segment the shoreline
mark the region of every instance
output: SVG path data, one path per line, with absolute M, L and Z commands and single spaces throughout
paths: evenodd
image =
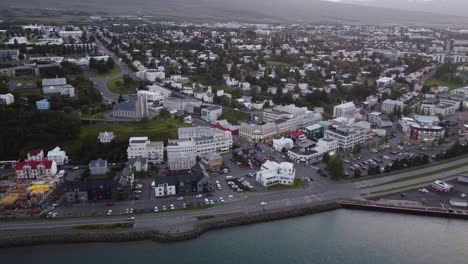
M 101 243 L 105 242 L 109 243 L 139 241 L 152 241 L 162 243 L 178 242 L 195 239 L 210 231 L 240 226 L 280 220 L 289 218 L 298 217 L 342 209 L 362 210 L 435 217 L 454 218 L 459 219 L 468 220 L 468 214 L 461 214 L 442 210 L 435 208 L 427 208 L 423 209 L 419 208 L 388 206 L 376 204 L 368 201 L 339 200 L 341 201 L 330 201 L 326 203 L 292 208 L 286 210 L 282 209 L 278 209 L 273 211 L 252 213 L 233 217 L 232 215 L 219 215 L 213 218 L 201 220 L 189 231 L 174 233 L 167 233 L 156 230 L 120 229 L 104 229 L 88 231 L 68 229 L 62 230 L 54 230 L 51 232 L 34 234 L 14 235 L 0 239 L 0 248 L 6 248 L 43 245 L 60 244 Z
M 54 232 L 41 234 L 21 235 L 0 238 L 0 248 L 6 248 L 68 243 L 67 244 L 89 243 L 102 242 L 125 242 L 149 240 L 156 242 L 165 243 L 184 241 L 198 238 L 205 233 L 210 231 L 239 226 L 279 220 L 296 217 L 337 210 L 341 207 L 336 201 L 310 206 L 267 212 L 263 212 L 235 217 L 230 216 L 229 218 L 217 217 L 211 219 L 201 220 L 191 231 L 169 234 L 171 233 L 163 233 L 156 230 L 119 230 L 115 229 L 109 230 L 98 230 L 86 232 L 67 229 L 60 233 Z

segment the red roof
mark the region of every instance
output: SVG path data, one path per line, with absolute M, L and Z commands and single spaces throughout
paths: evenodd
M 22 170 L 24 166 L 30 166 L 32 170 L 36 170 L 38 165 L 42 165 L 46 168 L 44 169 L 49 169 L 52 167 L 53 161 L 51 161 L 47 159 L 40 161 L 36 161 L 30 160 L 32 161 L 18 162 L 16 164 L 16 170 Z
M 27 153 L 29 156 L 35 156 L 39 154 L 44 150 L 41 149 L 34 149 L 36 150 L 32 150 Z
M 289 132 L 290 137 L 297 139 L 298 138 L 301 136 L 305 135 L 304 134 L 302 131 L 298 130 L 297 131 Z

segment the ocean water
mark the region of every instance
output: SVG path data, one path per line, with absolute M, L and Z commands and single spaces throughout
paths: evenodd
M 319 264 L 323 263 L 340 264 L 356 263 L 361 264 L 395 264 L 399 263 L 418 264 L 459 264 L 468 263 L 468 221 L 364 211 L 339 210 L 320 214 L 209 232 L 198 239 L 188 241 L 165 244 L 148 241 L 136 242 L 51 245 L 6 249 L 0 249 L 0 257 L 1 263 L 29 264 L 34 263 L 64 264 L 103 263 L 123 264 L 134 263 L 170 263 L 179 264 L 192 263 L 215 264 L 259 263 L 278 264 L 290 263 Z

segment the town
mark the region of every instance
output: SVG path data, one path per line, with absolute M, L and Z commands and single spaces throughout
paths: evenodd
M 0 23 L 0 218 L 67 218 L 87 216 L 123 217 L 136 222 L 139 214 L 159 215 L 165 211 L 198 215 L 278 208 L 345 198 L 377 200 L 384 204 L 408 203 L 464 212 L 467 206 L 468 158 L 468 114 L 468 34 L 466 30 L 395 26 L 250 24 L 244 23 L 176 23 L 135 16 L 120 17 L 91 17 L 83 24 L 69 25 Z

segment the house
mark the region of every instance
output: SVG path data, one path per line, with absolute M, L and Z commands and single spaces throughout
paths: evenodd
M 115 137 L 113 132 L 109 132 L 105 131 L 104 132 L 100 132 L 98 138 L 101 144 L 102 143 L 110 143 Z
M 210 124 L 214 124 L 219 118 L 222 114 L 222 107 L 215 105 L 209 107 L 201 109 L 201 119 L 202 119 L 210 123 Z
M 176 188 L 178 185 L 178 178 L 175 176 L 159 176 L 154 179 L 155 186 L 154 190 L 155 194 L 155 197 L 158 198 L 176 195 Z
M 44 153 L 42 149 L 36 149 L 27 152 L 27 161 L 42 161 L 44 158 Z
M 14 103 L 15 101 L 14 95 L 10 93 L 6 93 L 8 94 L 0 94 L 0 104 L 9 105 Z
M 347 118 L 349 119 L 353 117 L 357 110 L 357 109 L 353 102 L 349 102 L 334 106 L 333 113 L 333 117 L 336 118 L 342 117 Z
M 283 137 L 279 139 L 273 139 L 273 148 L 278 151 L 280 152 L 284 149 L 283 148 L 287 149 L 291 149 L 293 147 L 294 143 L 292 139 L 290 138 L 285 138 Z
M 128 184 L 128 181 L 121 181 L 122 177 L 117 179 L 98 179 L 90 181 L 65 181 L 64 184 L 65 197 L 65 201 L 69 203 L 75 203 L 91 201 L 114 200 L 122 200 L 127 199 L 130 192 L 130 184 Z
M 75 90 L 73 86 L 68 84 L 67 83 L 65 78 L 53 78 L 51 79 L 42 79 L 42 85 L 44 96 L 50 96 L 54 94 L 58 94 L 69 97 L 74 97 L 75 95 Z
M 16 174 L 19 179 L 42 179 L 48 177 L 54 177 L 57 173 L 57 166 L 56 162 L 52 160 L 45 159 L 40 161 L 32 160 L 21 162 L 16 162 Z
M 394 81 L 392 78 L 388 77 L 383 77 L 381 78 L 380 78 L 376 80 L 377 86 L 378 89 L 382 89 L 386 88 L 391 85 Z
M 106 160 L 100 159 L 96 159 L 98 160 L 91 160 L 88 167 L 89 167 L 90 173 L 92 175 L 105 175 L 108 171 L 108 164 Z
M 50 103 L 48 99 L 41 99 L 43 100 L 36 101 L 36 108 L 41 111 L 49 110 L 50 108 Z
M 373 112 L 368 115 L 368 120 L 370 124 L 378 128 L 388 127 L 392 127 L 393 125 L 393 124 L 389 117 L 385 114 L 378 112 Z
M 196 146 L 194 141 L 169 141 L 167 148 L 167 166 L 170 171 L 186 171 L 191 169 L 196 163 L 196 156 L 197 158 L 196 150 Z
M 208 153 L 203 157 L 201 161 L 209 171 L 220 171 L 223 166 L 223 160 L 222 156 L 218 153 L 216 152 L 211 152 L 209 153 Z
M 262 166 L 260 171 L 256 172 L 256 180 L 261 184 L 266 187 L 279 184 L 289 185 L 293 184 L 295 177 L 295 171 L 293 163 L 286 162 L 278 163 L 273 161 L 267 160 Z
M 61 150 L 60 147 L 57 146 L 52 150 L 48 152 L 47 157 L 50 160 L 55 161 L 58 166 L 65 164 L 68 162 L 68 156 L 67 156 L 65 151 Z

